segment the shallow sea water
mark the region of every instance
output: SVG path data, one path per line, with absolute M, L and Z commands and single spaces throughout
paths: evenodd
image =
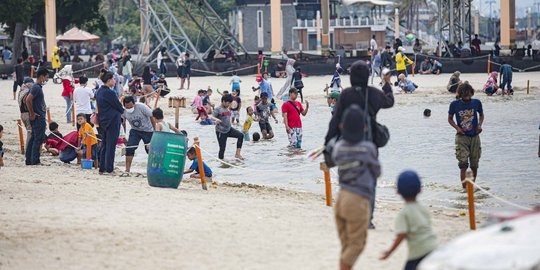
M 396 97 L 396 105 L 390 109 L 381 110 L 378 115 L 378 121 L 388 126 L 392 137 L 389 144 L 380 150 L 380 160 L 382 164 L 383 174 L 378 181 L 377 199 L 399 201 L 395 188 L 395 181 L 400 172 L 406 169 L 416 170 L 422 178 L 423 188 L 420 198 L 424 203 L 451 208 L 466 208 L 466 194 L 462 190 L 459 181 L 459 171 L 454 152 L 454 132 L 447 122 L 448 105 L 452 100 L 452 96 L 430 95 L 430 91 L 410 97 Z M 540 163 L 537 155 L 540 113 L 540 100 L 532 96 L 517 95 L 513 98 L 487 97 L 479 93 L 477 97 L 482 100 L 486 117 L 481 135 L 482 153 L 477 183 L 491 192 L 506 199 L 524 206 L 532 206 L 540 201 Z M 201 138 L 201 147 L 209 153 L 203 152 L 203 158 L 214 171 L 214 179 L 219 182 L 250 183 L 324 194 L 323 174 L 319 168 L 320 159 L 316 161 L 307 160 L 304 153 L 292 153 L 286 148 L 288 142 L 280 115 L 278 125 L 272 124 L 276 136 L 273 140 L 255 143 L 246 141 L 242 150 L 245 161 L 240 162 L 233 159 L 237 140 L 229 139 L 224 160 L 242 168 L 222 165 L 216 160 L 218 149 L 214 126 L 202 126 L 194 121 L 195 116 L 182 113 L 180 120 L 181 129 L 188 130 L 190 141 L 195 137 Z M 322 145 L 331 115 L 320 90 L 313 90 L 317 96 L 309 98 L 313 103 L 307 116 L 303 118 L 304 130 L 303 149 L 309 151 Z M 477 207 L 484 210 L 510 208 L 477 190 Z M 147 156 L 140 146 L 135 157 L 133 171 L 145 172 Z M 306 89 L 320 89 L 327 77 L 311 77 L 305 79 Z M 253 94 L 243 90 L 242 97 L 244 102 L 252 103 Z M 206 81 L 225 83 L 227 79 L 222 77 L 212 78 L 207 77 Z M 431 118 L 424 118 L 422 114 L 425 107 L 432 110 Z M 332 175 L 333 191 L 338 190 L 335 169 Z M 253 123 L 251 133 L 260 132 L 258 123 Z M 174 124 L 174 118 L 168 110 L 166 120 Z M 278 80 L 274 82 L 275 92 L 282 82 Z M 246 113 L 242 108 L 241 114 L 242 124 Z M 247 84 L 243 82 L 242 89 L 248 89 Z M 212 100 L 217 101 L 220 96 L 216 94 Z M 254 80 L 249 77 L 244 80 Z

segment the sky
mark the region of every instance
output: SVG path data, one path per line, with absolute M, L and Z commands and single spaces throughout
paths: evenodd
M 521 17 L 525 16 L 526 12 L 526 8 L 531 7 L 532 7 L 535 2 L 540 2 L 539 0 L 515 0 L 516 6 L 516 15 L 517 17 Z M 488 0 L 474 0 L 474 2 L 476 6 L 480 11 L 482 15 L 487 16 L 489 15 L 489 7 Z M 500 9 L 500 0 L 493 0 L 496 2 L 493 6 L 493 10 L 498 10 Z M 535 12 L 537 7 L 535 7 L 537 6 L 533 7 L 533 12 Z M 481 5 L 481 9 L 480 6 L 480 2 L 482 2 Z M 497 18 L 499 12 L 497 11 Z

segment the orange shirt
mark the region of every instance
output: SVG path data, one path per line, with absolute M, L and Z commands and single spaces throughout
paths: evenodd
M 88 144 L 92 145 L 97 144 L 97 141 L 95 133 L 93 129 L 89 123 L 85 123 L 80 127 L 79 132 L 79 139 L 82 139 L 84 136 L 84 134 L 88 133 L 92 136 L 87 135 L 85 139 L 82 143 L 84 145 Z

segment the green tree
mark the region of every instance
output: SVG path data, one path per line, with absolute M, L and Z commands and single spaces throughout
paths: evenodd
M 56 0 L 57 27 L 62 33 L 69 29 L 67 27 L 76 26 L 92 32 L 93 31 L 100 30 L 106 33 L 108 29 L 105 19 L 100 12 L 100 5 L 103 0 Z
M 30 21 L 33 15 L 37 12 L 40 12 L 38 8 L 42 1 L 40 0 L 2 0 L 2 4 L 0 6 L 0 25 L 3 24 L 7 25 L 7 31 L 13 40 L 13 53 L 12 64 L 15 64 L 22 52 L 23 33 Z

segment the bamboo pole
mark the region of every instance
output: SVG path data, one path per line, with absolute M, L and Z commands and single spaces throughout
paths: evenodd
M 20 143 L 21 154 L 25 154 L 24 137 L 24 136 L 22 128 L 22 122 L 19 118 L 17 121 Z
M 488 75 L 492 74 L 491 73 L 491 55 L 488 55 L 487 71 Z
M 161 90 L 161 86 L 158 90 L 156 100 L 154 105 L 154 109 L 156 109 L 158 104 L 158 102 L 161 96 L 160 97 Z
M 202 189 L 207 191 L 206 177 L 205 175 L 203 162 L 201 152 L 199 146 L 200 146 L 200 142 L 198 137 L 195 137 L 194 140 L 195 147 L 198 164 L 200 178 L 201 180 Z
M 72 100 L 71 108 L 72 122 L 72 126 L 75 126 L 76 119 L 75 118 L 75 107 L 73 102 Z
M 47 117 L 47 121 L 50 126 L 51 120 L 51 116 L 49 107 L 47 107 L 46 111 Z
M 179 107 L 176 103 L 175 108 L 175 126 L 178 130 L 179 126 Z
M 527 94 L 531 93 L 530 92 L 530 80 L 527 80 Z
M 469 215 L 470 229 L 472 230 L 476 230 L 475 214 L 474 195 L 473 185 L 471 182 L 467 181 L 466 186 L 468 198 L 468 205 Z
M 324 173 L 325 186 L 326 204 L 328 206 L 332 206 L 332 196 L 331 181 L 330 172 L 325 163 L 321 161 L 320 168 Z

